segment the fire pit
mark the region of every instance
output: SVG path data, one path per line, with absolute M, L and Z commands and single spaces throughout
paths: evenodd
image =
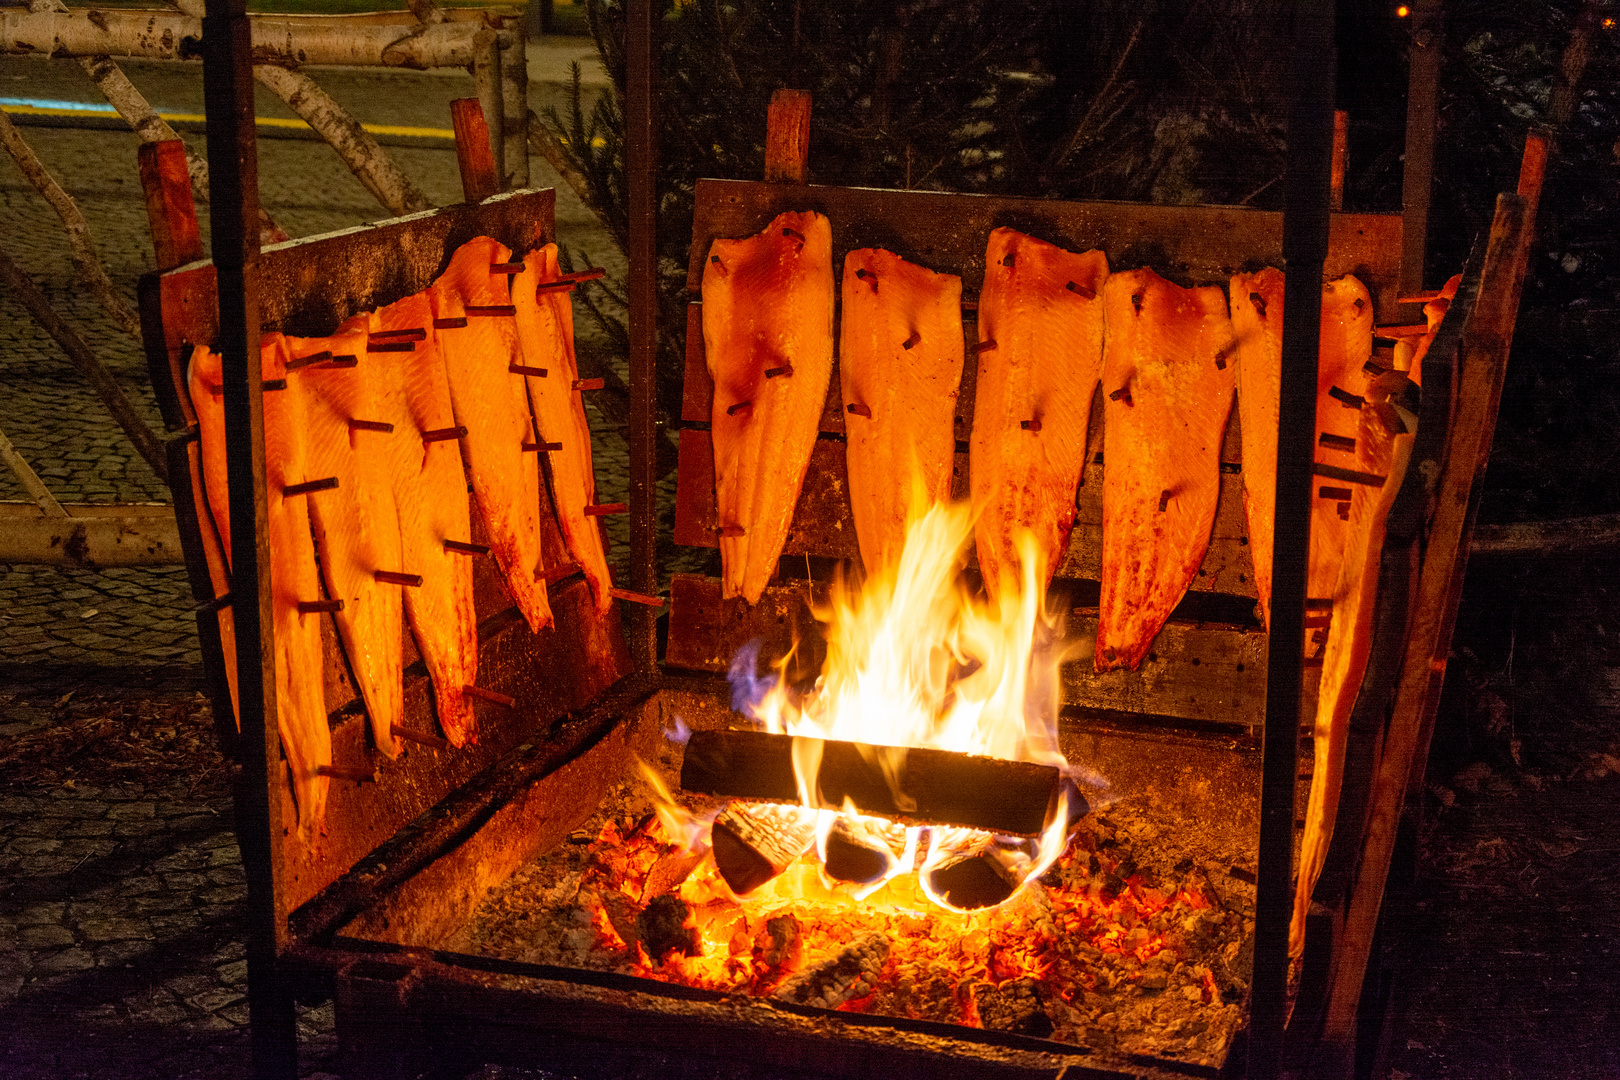
M 342 646 L 324 620 L 342 604 L 305 599 L 299 612 L 323 617 L 321 688 L 332 731 L 324 833 L 296 832 L 293 793 L 272 757 L 263 876 L 274 884 L 263 920 L 282 985 L 336 996 L 339 1032 L 356 1076 L 413 1072 L 425 1056 L 610 1072 L 647 1063 L 709 1076 L 722 1058 L 740 1075 L 803 1065 L 859 1076 L 1209 1075 L 1232 1066 L 1252 1006 L 1266 650 L 1238 481 L 1244 467 L 1235 419 L 1219 452 L 1220 502 L 1198 574 L 1136 670 L 1096 671 L 1091 660 L 1102 590 L 1102 394 L 1093 403 L 1072 532 L 1047 578 L 1033 569 L 1016 594 L 983 599 L 961 510 L 943 501 L 912 524 L 935 530 L 917 564 L 846 586 L 837 567 L 858 558 L 846 471 L 847 421 L 834 378 L 780 562 L 757 603 L 725 596 L 718 578 L 676 575 L 661 665 L 634 672 L 618 619 L 567 561 L 550 491 L 541 487 L 542 543 L 555 625 L 532 633 L 486 559 L 475 570 L 478 739 L 456 747 L 436 735 L 432 685 L 406 640 L 401 757 L 383 762 Z M 985 236 L 1009 223 L 1077 249 L 1129 252 L 1194 285 L 1279 260 L 1280 215 L 1230 208 L 1075 204 L 705 180 L 699 184 L 690 285 L 699 286 L 711 240 L 752 236 L 784 210 L 818 213 L 838 224 L 833 256 L 876 244 L 960 275 L 971 296 L 985 277 Z M 485 234 L 511 251 L 488 272 L 512 275 L 551 232 L 550 193 L 520 194 L 265 252 L 264 328 L 313 335 L 426 289 L 459 244 Z M 716 507 L 714 393 L 693 303 L 682 416 L 675 541 L 701 549 L 738 536 Z M 154 375 L 171 426 L 193 426 L 182 364 L 187 348 L 216 334 L 211 265 L 154 276 L 143 289 Z M 177 501 L 219 715 L 232 715 L 224 638 L 234 602 L 203 516 L 203 470 L 194 439 L 174 442 Z M 1334 214 L 1326 274 L 1359 276 L 1381 319 L 1396 312 L 1397 216 Z M 1314 933 L 1295 1023 L 1316 1023 L 1331 981 L 1366 957 Z M 955 394 L 954 499 L 966 497 L 975 378 L 970 364 Z M 1372 800 L 1374 723 L 1353 732 L 1344 800 L 1356 812 Z M 1379 598 L 1406 598 L 1420 522 L 1392 517 L 1384 567 L 1407 569 Z M 1445 393 L 1427 396 L 1416 462 L 1448 463 Z M 1364 684 L 1388 701 L 1406 641 L 1385 632 Z M 1349 890 L 1363 823 L 1356 817 L 1325 881 Z M 446 550 L 481 559 L 492 546 L 477 524 Z M 1463 292 L 1511 264 L 1511 236 Z M 1451 376 L 1443 357 L 1425 376 L 1443 392 Z M 466 308 L 475 319 L 515 315 L 499 304 Z M 546 376 L 527 362 L 508 369 L 524 379 Z M 1461 395 L 1490 399 L 1488 377 Z M 1338 482 L 1382 480 L 1338 469 Z M 659 602 L 615 587 L 613 599 Z

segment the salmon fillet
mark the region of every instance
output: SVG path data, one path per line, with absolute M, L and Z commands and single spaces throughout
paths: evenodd
M 1111 274 L 1102 292 L 1108 332 L 1102 373 L 1105 398 L 1102 573 L 1095 667 L 1099 673 L 1118 668 L 1135 669 L 1197 572 L 1208 546 L 1217 508 L 1220 482 L 1220 451 L 1234 396 L 1236 368 L 1219 356 L 1233 338 L 1225 296 L 1218 286 L 1182 289 L 1148 269 Z
M 1002 583 L 1020 581 L 1020 535 L 1031 532 L 1045 565 L 1036 571 L 1044 587 L 1065 551 L 1076 513 L 1075 498 L 1084 467 L 1091 403 L 1103 366 L 1104 321 L 1102 295 L 1109 268 L 1103 251 L 1073 253 L 1005 227 L 990 233 L 978 317 L 978 368 L 970 452 L 970 490 L 977 518 L 975 533 L 977 558 L 985 586 L 993 596 Z
M 1313 775 L 1305 821 L 1290 938 L 1291 956 L 1302 954 L 1306 914 L 1332 838 L 1340 794 L 1350 718 L 1368 661 L 1373 637 L 1376 593 L 1387 515 L 1400 488 L 1408 464 L 1417 420 L 1388 402 L 1389 393 L 1405 380 L 1401 372 L 1379 378 L 1369 389 L 1367 402 L 1358 413 L 1354 469 L 1385 478 L 1384 486 L 1354 485 L 1342 563 L 1332 594 L 1332 620 L 1325 651 L 1316 718 Z
M 1399 339 L 1394 350 L 1394 369 L 1405 372 L 1412 381 L 1421 386 L 1422 380 L 1422 363 L 1460 284 L 1461 274 L 1450 277 L 1441 291 L 1441 295 L 1425 304 L 1423 310 L 1428 329 L 1421 337 Z
M 703 330 L 708 370 L 714 384 L 711 433 L 714 454 L 724 597 L 742 596 L 753 605 L 776 570 L 810 459 L 830 379 L 833 351 L 833 281 L 830 222 L 813 211 L 781 213 L 761 234 L 740 240 L 718 239 L 712 243 L 702 283 Z
M 846 412 L 848 478 L 853 515 L 863 562 L 869 574 L 897 560 L 904 544 L 907 520 L 950 496 L 955 450 L 954 415 L 964 360 L 960 277 L 929 271 L 881 248 L 851 251 L 844 262 L 839 356 L 842 399 Z
M 354 427 L 354 422 L 380 423 L 379 385 L 388 379 L 389 354 L 369 355 L 366 350 L 370 316 L 361 313 L 345 322 L 334 336 L 322 338 L 284 338 L 292 362 L 326 353 L 337 361 L 298 365 L 289 378 L 288 395 L 297 394 L 303 417 L 302 441 L 309 478 L 336 477 L 338 488 L 309 495 L 307 503 L 328 596 L 343 604 L 332 616 L 367 713 L 375 746 L 391 758 L 401 750 L 392 728 L 403 724 L 402 585 L 375 580 L 376 572 L 418 572 L 403 563 L 399 519 L 390 478 L 390 459 L 401 452 L 394 434 Z
M 482 313 L 469 308 L 512 308 L 507 276 L 490 272 L 490 265 L 509 261 L 510 250 L 489 237 L 475 237 L 456 250 L 444 274 L 432 285 L 434 310 L 440 324 L 465 319 L 465 326 L 440 326 L 438 341 L 447 372 L 455 423 L 467 429 L 461 448 L 490 545 L 513 598 L 533 632 L 553 623 L 544 581 L 535 577 L 541 566 L 539 466 L 533 453 L 524 453 L 522 444 L 535 438 L 524 379 L 508 369 L 523 360 L 512 316 Z
M 300 394 L 284 389 L 263 392 L 263 412 L 267 513 L 272 584 L 271 644 L 275 652 L 277 725 L 292 784 L 301 838 L 310 843 L 323 820 L 329 780 L 316 772 L 320 766 L 331 764 L 331 740 L 323 693 L 320 615 L 299 613 L 299 601 L 319 599 L 319 579 L 306 495 L 284 496 L 284 487 L 311 479 L 300 434 L 304 426 Z M 203 467 L 209 507 L 228 560 L 230 551 L 229 492 L 225 462 L 221 358 L 210 350 L 198 346 L 193 353 L 188 383 L 199 422 Z M 282 334 L 265 334 L 261 344 L 262 379 L 286 380 L 287 344 Z
M 477 739 L 474 711 L 462 688 L 476 683 L 478 655 L 472 557 L 445 548 L 445 541 L 469 542 L 471 527 L 466 478 L 458 439 L 421 442 L 421 433 L 455 427 L 447 375 L 433 324 L 432 295 L 426 290 L 374 312 L 369 320 L 372 334 L 421 329 L 424 335 L 409 353 L 376 354 L 371 363 L 386 376 L 375 380 L 379 421 L 394 425 L 392 435 L 373 435 L 389 442 L 386 464 L 400 524 L 401 565 L 423 578 L 421 587 L 402 589 L 405 612 L 432 684 L 439 723 L 450 743 L 459 747 Z
M 1258 273 L 1234 275 L 1230 287 L 1230 311 L 1237 349 L 1245 508 L 1262 620 L 1269 626 L 1275 518 L 1276 453 L 1280 384 L 1284 282 L 1284 273 L 1268 267 Z M 1369 292 L 1355 277 L 1347 276 L 1323 285 L 1316 408 L 1315 462 L 1347 468 L 1353 467 L 1358 414 L 1354 404 L 1363 396 L 1369 377 L 1365 367 L 1372 355 L 1373 306 Z M 1342 483 L 1314 482 L 1307 588 L 1309 598 L 1328 598 L 1337 580 L 1347 523 Z
M 585 507 L 597 503 L 590 433 L 581 392 L 573 388 L 578 379 L 570 295 L 564 288 L 536 292 L 538 284 L 559 278 L 558 247 L 551 243 L 525 257 L 524 271 L 512 280 L 512 298 L 517 309 L 516 324 L 525 366 L 547 371 L 546 377 L 523 376 L 541 441 L 557 447 L 545 452 L 555 511 L 569 550 L 589 581 L 599 612 L 605 613 L 612 607 L 611 582 L 598 520 L 585 516 Z

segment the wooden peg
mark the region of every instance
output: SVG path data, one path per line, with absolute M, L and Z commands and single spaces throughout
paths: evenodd
M 509 363 L 508 369 L 510 373 L 539 378 L 548 377 L 548 369 L 544 368 L 513 363 Z
M 913 348 L 921 342 L 921 336 L 919 331 L 913 330 L 910 336 L 903 342 L 901 347 L 907 351 Z
M 449 749 L 451 745 L 448 740 L 435 736 L 410 730 L 397 724 L 391 724 L 391 734 L 406 741 L 423 745 L 439 750 Z
M 1341 502 L 1351 500 L 1352 492 L 1350 488 L 1328 487 L 1320 487 L 1318 494 L 1321 498 L 1332 501 Z
M 1359 409 L 1363 406 L 1365 399 L 1360 396 L 1351 394 L 1336 385 L 1329 388 L 1329 396 L 1340 402 L 1346 408 Z
M 1067 290 L 1075 293 L 1083 298 L 1088 300 L 1095 299 L 1096 293 L 1094 290 L 1069 280 L 1066 285 Z
M 791 364 L 786 364 L 765 369 L 764 375 L 768 379 L 783 376 L 790 376 L 794 373 Z
M 344 602 L 340 599 L 325 599 L 312 601 L 299 601 L 297 605 L 298 610 L 301 615 L 306 614 L 335 613 L 344 610 Z
M 468 320 L 464 317 L 450 317 L 448 318 L 434 318 L 432 326 L 436 329 L 454 329 L 465 328 Z
M 545 582 L 549 584 L 568 576 L 578 571 L 579 567 L 577 563 L 568 562 L 541 570 L 537 570 L 535 574 L 535 580 Z
M 1037 432 L 1041 431 L 1042 426 L 1040 419 L 1028 419 L 1020 422 L 1021 429 L 1026 431 Z
M 1172 495 L 1171 490 L 1167 489 L 1161 491 L 1158 507 L 1158 511 L 1162 513 L 1167 511 L 1169 501 Z
M 354 355 L 342 355 L 337 356 L 326 362 L 324 366 L 328 368 L 352 368 L 357 366 L 358 362 L 358 358 Z
M 1353 452 L 1356 444 L 1356 439 L 1325 432 L 1319 434 L 1319 445 L 1325 448 L 1348 452 Z
M 427 335 L 425 328 L 417 327 L 372 332 L 369 336 L 369 341 L 424 341 Z
M 350 419 L 347 424 L 350 431 L 368 431 L 388 434 L 394 431 L 393 423 L 384 422 Z
M 716 527 L 716 531 L 722 537 L 733 538 L 745 536 L 746 531 L 744 526 L 737 524 L 729 524 Z
M 321 765 L 316 768 L 317 775 L 336 780 L 352 781 L 356 783 L 376 783 L 378 779 L 377 770 L 342 768 L 330 765 Z
M 729 277 L 729 271 L 718 255 L 711 255 L 710 264 L 718 273 L 721 278 Z
M 230 592 L 225 592 L 199 605 L 194 609 L 198 613 L 214 613 L 231 606 L 233 602 Z
M 600 390 L 605 387 L 605 379 L 601 378 L 575 379 L 572 384 L 571 389 L 575 391 Z
M 799 231 L 790 227 L 784 226 L 782 229 L 782 235 L 796 240 L 802 246 L 807 242 L 806 237 Z
M 509 708 L 513 707 L 516 703 L 514 698 L 505 694 L 472 685 L 467 685 L 463 687 L 464 695 L 497 704 Z
M 463 554 L 479 556 L 485 556 L 489 554 L 491 549 L 486 545 L 447 539 L 443 541 L 443 546 L 446 551 Z
M 1313 463 L 1313 475 L 1344 482 L 1368 486 L 1381 489 L 1387 481 L 1386 477 L 1373 474 L 1320 463 Z
M 1128 386 L 1117 389 L 1109 394 L 1109 400 L 1121 403 L 1129 407 L 1134 407 L 1134 402 L 1129 387 Z
M 997 346 L 997 342 L 993 339 L 986 339 L 985 341 L 979 342 L 967 347 L 966 355 L 973 356 L 985 351 L 994 350 Z
M 415 343 L 411 341 L 384 341 L 368 340 L 366 348 L 367 353 L 406 353 L 415 351 Z
M 492 275 L 508 275 L 521 273 L 524 269 L 524 263 L 519 261 L 501 262 L 491 263 L 489 268 Z
M 468 317 L 515 317 L 515 305 L 465 305 L 464 311 Z
M 618 588 L 610 588 L 608 591 L 610 596 L 623 600 L 653 607 L 662 607 L 667 603 L 663 598 Z
M 373 573 L 374 581 L 384 584 L 395 584 L 408 587 L 422 587 L 423 579 L 421 575 L 392 571 L 378 570 Z
M 563 444 L 559 442 L 548 442 L 524 441 L 521 446 L 522 451 L 526 453 L 533 452 L 556 452 L 563 450 Z
M 262 380 L 261 387 L 262 392 L 275 392 L 287 390 L 287 380 L 283 378 L 281 379 Z
M 467 435 L 467 430 L 463 425 L 449 428 L 431 430 L 422 433 L 421 437 L 424 444 L 460 439 Z
M 852 402 L 847 405 L 847 412 L 851 414 L 869 418 L 873 415 L 869 406 L 858 402 Z
M 332 359 L 333 355 L 329 349 L 312 354 L 287 360 L 285 367 L 288 373 Z
M 339 482 L 337 477 L 329 477 L 285 486 L 282 491 L 283 497 L 291 497 L 338 488 Z
M 742 412 L 752 408 L 752 401 L 741 401 L 733 404 L 727 407 L 726 412 L 727 416 L 735 416 Z

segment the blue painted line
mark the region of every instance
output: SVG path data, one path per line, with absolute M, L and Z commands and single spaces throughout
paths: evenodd
M 115 114 L 114 108 L 109 103 L 98 103 L 43 99 L 0 97 L 0 106 L 13 106 L 94 113 Z

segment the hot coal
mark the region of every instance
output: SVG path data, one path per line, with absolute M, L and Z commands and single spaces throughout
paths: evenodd
M 635 933 L 650 958 L 661 958 L 673 950 L 687 956 L 695 956 L 701 954 L 701 946 L 696 928 L 688 924 L 692 914 L 689 905 L 678 897 L 666 893 L 653 899 L 635 921 Z

